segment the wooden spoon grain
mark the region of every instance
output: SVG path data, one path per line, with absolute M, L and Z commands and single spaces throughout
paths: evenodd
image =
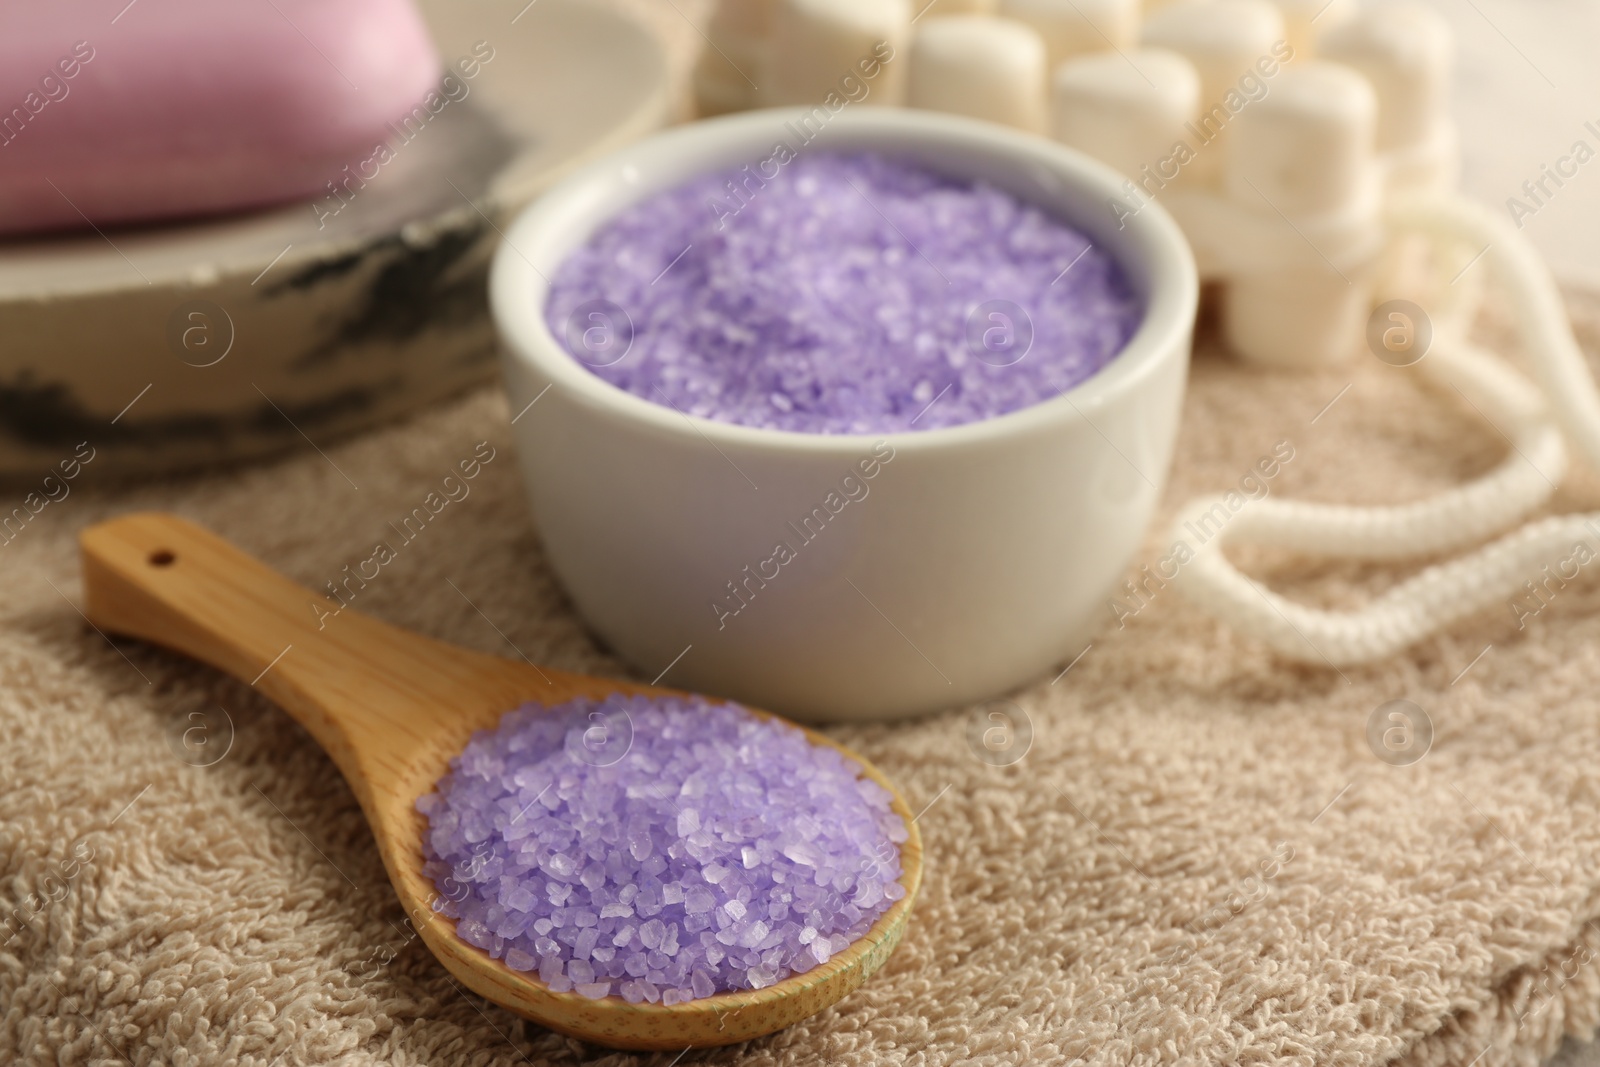
M 475 731 L 495 726 L 504 712 L 527 701 L 555 704 L 586 695 L 674 693 L 666 689 L 556 671 L 456 647 L 391 626 L 346 608 L 329 619 L 330 599 L 297 585 L 213 534 L 176 516 L 141 512 L 89 527 L 80 535 L 87 617 L 102 630 L 145 640 L 189 655 L 254 686 L 303 725 L 338 765 L 363 809 L 398 897 L 423 941 L 452 975 L 483 997 L 564 1034 L 616 1048 L 663 1050 L 729 1044 L 769 1034 L 822 1010 L 851 992 L 883 964 L 902 936 L 922 874 L 920 837 L 905 801 L 877 768 L 822 735 L 805 731 L 812 742 L 838 749 L 861 763 L 864 773 L 893 794 L 892 808 L 906 821 L 910 838 L 900 847 L 905 893 L 864 937 L 825 964 L 760 990 L 727 993 L 670 1006 L 552 992 L 533 974 L 514 971 L 456 936 L 453 921 L 432 910 L 439 893 L 422 871 L 421 838 L 427 823 L 413 803 L 432 788 Z

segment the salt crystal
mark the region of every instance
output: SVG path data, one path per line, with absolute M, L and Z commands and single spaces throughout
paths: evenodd
M 470 944 L 480 948 L 487 948 L 490 943 L 490 934 L 486 926 L 482 922 L 468 921 L 461 922 L 457 928 L 458 935 Z
M 524 885 L 515 885 L 505 893 L 503 899 L 506 906 L 519 912 L 529 912 L 533 909 L 536 899 L 532 892 Z
M 766 922 L 759 920 L 748 925 L 739 936 L 737 943 L 743 947 L 750 948 L 754 947 L 767 937 L 770 928 Z
M 560 958 L 556 956 L 542 958 L 538 969 L 541 981 L 550 986 L 555 980 L 563 975 L 564 965 Z
M 584 868 L 580 880 L 584 887 L 592 891 L 599 889 L 605 884 L 606 878 L 604 870 L 598 863 L 592 863 Z
M 715 898 L 709 890 L 702 886 L 693 886 L 686 892 L 684 903 L 686 913 L 690 915 L 700 915 L 710 912 L 715 905 Z
M 821 865 L 822 856 L 816 848 L 808 842 L 801 841 L 786 845 L 782 851 L 784 856 L 795 862 L 814 868 Z

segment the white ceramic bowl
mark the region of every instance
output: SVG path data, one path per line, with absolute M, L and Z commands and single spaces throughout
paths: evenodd
M 490 287 L 522 468 L 548 559 L 582 615 L 605 642 L 649 679 L 671 666 L 661 684 L 709 692 L 810 721 L 887 719 L 973 702 L 1013 689 L 1071 659 L 1110 618 L 1107 599 L 1138 548 L 1165 480 L 1176 433 L 1198 290 L 1193 258 L 1178 228 L 1159 206 L 1149 205 L 1120 228 L 1107 203 L 1121 192 L 1121 176 L 1074 150 L 997 126 L 929 111 L 846 107 L 804 148 L 793 133 L 800 109 L 752 112 L 683 126 L 632 145 L 570 176 L 518 217 L 495 256 Z M 916 161 L 953 177 L 989 181 L 1077 226 L 1118 260 L 1145 301 L 1145 318 L 1124 351 L 1101 371 L 1060 398 L 982 422 L 922 432 L 830 436 L 758 429 L 690 417 L 613 387 L 572 357 L 544 322 L 547 281 L 572 249 L 628 204 L 705 172 L 768 158 L 780 139 L 803 152 L 868 150 Z M 828 515 L 828 496 L 853 472 L 858 499 Z M 875 454 L 893 456 L 864 480 L 857 465 Z M 817 507 L 827 519 L 799 529 Z

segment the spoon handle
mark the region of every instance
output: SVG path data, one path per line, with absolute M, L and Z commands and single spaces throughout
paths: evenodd
M 334 601 L 298 585 L 207 530 L 172 514 L 134 513 L 89 527 L 80 534 L 87 618 L 102 631 L 143 639 L 200 660 L 258 689 L 307 728 L 353 782 L 365 776 L 356 761 L 356 750 L 389 725 L 386 721 L 437 700 L 441 679 L 432 654 L 442 646 L 345 609 L 330 623 Z
M 203 528 L 168 513 L 134 513 L 89 527 L 80 534 L 87 618 L 100 629 L 152 642 L 176 650 L 251 683 L 288 645 L 306 641 L 315 601 L 320 599 Z

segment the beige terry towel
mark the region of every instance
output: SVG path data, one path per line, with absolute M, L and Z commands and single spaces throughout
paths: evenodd
M 904 946 L 863 990 L 802 1026 L 741 1048 L 686 1055 L 679 1063 L 908 1064 L 1531 1064 L 1598 1022 L 1600 987 L 1600 584 L 1582 575 L 1518 629 L 1513 610 L 1490 612 L 1386 664 L 1338 671 L 1288 664 L 1197 613 L 1169 586 L 1108 625 L 1070 670 L 1012 695 L 1033 725 L 1032 749 L 1010 767 L 975 759 L 966 739 L 982 709 L 958 709 L 916 722 L 835 731 L 898 780 L 920 815 L 928 852 L 926 883 Z M 503 1064 L 671 1062 L 609 1053 L 554 1036 L 463 993 L 417 942 L 409 941 L 361 815 L 334 767 L 288 718 L 240 683 L 133 642 L 108 643 L 79 616 L 75 530 L 129 508 L 167 508 L 207 524 L 306 584 L 320 586 L 371 545 L 484 437 L 498 450 L 467 499 L 450 507 L 362 596 L 357 608 L 439 637 L 572 670 L 619 670 L 585 635 L 546 568 L 520 493 L 501 394 L 489 389 L 432 414 L 352 442 L 238 472 L 112 492 L 81 489 L 47 508 L 0 552 L 0 907 L 0 1062 L 92 1064 Z M 1193 494 L 1230 486 L 1282 441 L 1293 447 L 1270 491 L 1323 500 L 1400 500 L 1487 469 L 1507 445 L 1458 400 L 1417 391 L 1413 375 L 1369 360 L 1312 378 L 1260 377 L 1205 353 L 1198 357 L 1167 512 Z M 1261 555 L 1245 559 L 1252 572 L 1315 602 L 1349 605 L 1385 587 L 1393 570 Z M 1366 737 L 1372 711 L 1395 698 L 1414 701 L 1432 721 L 1432 749 L 1410 766 L 1379 760 Z M 1587 474 L 1558 498 L 1560 509 L 1600 506 L 1600 483 Z M 215 748 L 185 764 L 173 739 L 198 726 Z M 1165 555 L 1165 517 L 1141 550 L 1141 563 Z

